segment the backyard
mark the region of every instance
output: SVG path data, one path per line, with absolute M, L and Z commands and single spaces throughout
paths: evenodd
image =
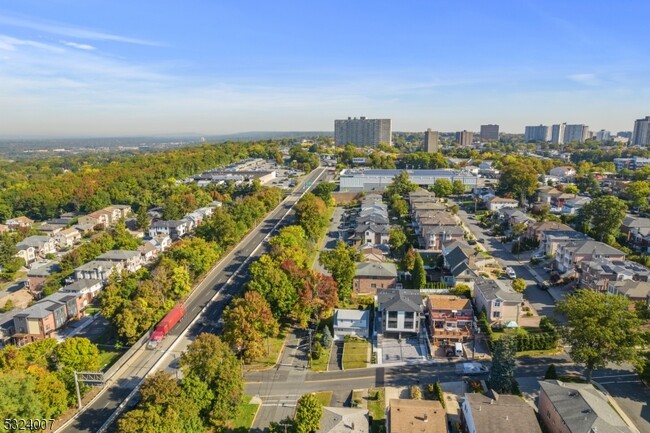
M 385 427 L 385 392 L 384 388 L 368 389 L 368 400 L 367 405 L 370 417 L 371 417 L 371 433 L 379 433 Z

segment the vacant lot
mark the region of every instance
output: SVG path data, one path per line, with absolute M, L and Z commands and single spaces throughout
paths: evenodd
M 364 368 L 368 366 L 369 348 L 369 343 L 365 340 L 351 340 L 344 342 L 343 357 L 342 361 L 343 369 L 345 370 L 349 369 Z

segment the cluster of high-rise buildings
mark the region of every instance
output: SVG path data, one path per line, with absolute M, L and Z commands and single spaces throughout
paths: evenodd
M 646 117 L 635 121 L 633 132 L 622 131 L 617 133 L 615 137 L 608 131 L 603 129 L 595 133 L 590 131 L 588 125 L 562 123 L 549 126 L 545 125 L 529 126 L 525 127 L 524 137 L 526 142 L 550 142 L 554 144 L 563 144 L 573 142 L 583 142 L 589 139 L 605 142 L 612 140 L 629 140 L 631 145 L 650 146 L 650 115 Z M 382 143 L 392 145 L 392 134 L 391 119 L 369 119 L 365 117 L 355 118 L 349 117 L 343 120 L 335 120 L 335 145 L 340 146 L 350 143 L 360 147 L 370 146 L 375 147 Z M 424 132 L 424 151 L 433 153 L 439 151 L 439 133 L 429 128 Z M 479 138 L 484 141 L 499 140 L 499 124 L 487 124 L 480 127 Z M 474 141 L 474 133 L 466 130 L 456 132 L 456 141 L 462 146 L 471 146 Z

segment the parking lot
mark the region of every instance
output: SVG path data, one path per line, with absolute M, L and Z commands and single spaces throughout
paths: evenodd
M 413 337 L 411 338 L 404 338 L 400 340 L 393 338 L 383 338 L 381 345 L 381 363 L 385 364 L 401 362 L 413 362 L 422 361 L 428 359 L 428 350 L 426 346 L 419 337 Z

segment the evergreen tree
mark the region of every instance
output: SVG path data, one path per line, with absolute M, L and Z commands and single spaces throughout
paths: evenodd
M 422 258 L 420 254 L 416 250 L 416 256 L 412 274 L 412 288 L 418 290 L 424 287 L 426 283 L 426 273 L 424 267 L 424 263 Z
M 511 337 L 505 337 L 498 340 L 494 343 L 494 347 L 492 365 L 488 386 L 492 389 L 499 393 L 504 393 L 509 394 L 513 392 L 514 382 L 514 373 L 516 346 L 514 339 Z

